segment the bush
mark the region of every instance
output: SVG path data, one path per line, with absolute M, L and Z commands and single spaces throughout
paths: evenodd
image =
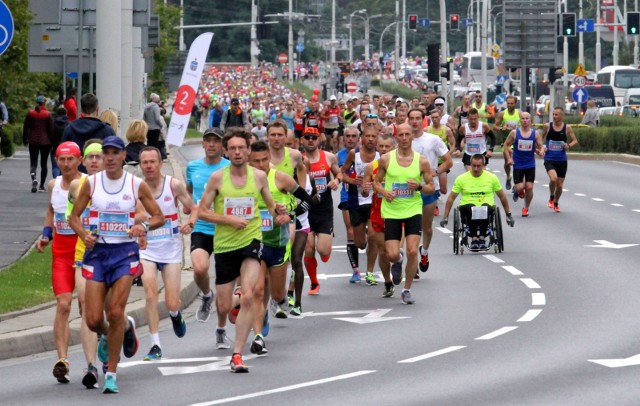
M 410 100 L 414 97 L 421 97 L 421 91 L 414 89 L 409 88 L 399 83 L 395 82 L 386 82 L 382 81 L 380 88 L 384 91 L 392 94 L 397 95 L 406 100 Z
M 8 124 L 2 127 L 3 134 L 0 147 L 0 153 L 2 156 L 9 157 L 15 153 L 15 149 L 16 145 L 22 145 L 22 126 L 14 124 Z
M 636 155 L 640 155 L 640 133 L 633 127 L 623 127 L 618 125 L 617 127 L 605 126 L 597 128 L 573 128 L 579 143 L 575 150 L 583 152 L 618 153 L 624 153 Z

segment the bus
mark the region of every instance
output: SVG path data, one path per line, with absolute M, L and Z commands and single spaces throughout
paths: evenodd
M 616 101 L 616 105 L 622 106 L 626 90 L 632 88 L 640 88 L 640 70 L 629 66 L 623 66 L 615 65 L 603 68 L 597 73 L 596 80 L 596 84 L 611 85 L 614 91 Z
M 482 77 L 481 66 L 482 52 L 469 52 L 463 56 L 462 71 L 461 77 L 463 86 L 471 82 L 481 82 Z M 496 65 L 495 58 L 490 55 L 486 55 L 487 67 L 487 85 L 495 84 L 497 76 L 496 75 Z

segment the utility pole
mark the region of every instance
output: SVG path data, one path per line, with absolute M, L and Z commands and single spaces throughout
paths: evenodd
M 407 52 L 406 47 L 406 15 L 406 0 L 402 0 L 402 52 L 402 56 L 403 60 L 406 59 Z
M 580 29 L 579 34 L 579 54 L 578 58 L 579 60 L 579 64 L 583 65 L 584 67 L 584 48 L 583 37 L 583 33 Z M 579 0 L 579 17 L 578 17 L 581 21 L 583 18 L 583 7 L 582 0 Z
M 336 23 L 335 12 L 336 0 L 332 0 L 332 15 L 331 38 L 330 57 L 331 67 L 332 71 L 336 61 Z
M 400 20 L 400 10 L 399 1 L 396 1 L 395 6 L 396 4 L 396 18 L 395 49 L 395 53 L 394 57 L 395 67 L 395 75 L 396 81 L 399 77 L 399 73 L 400 65 L 399 61 L 400 43 L 399 45 L 400 39 L 400 34 L 399 30 Z
M 252 0 L 251 9 L 251 21 L 252 23 L 250 31 L 250 58 L 251 66 L 255 68 L 258 64 L 257 56 L 259 52 L 257 37 L 256 23 L 257 21 L 257 6 L 254 0 Z
M 288 36 L 288 62 L 289 66 L 288 73 L 288 78 L 290 82 L 293 82 L 294 77 L 293 74 L 293 48 L 294 50 L 293 41 L 293 20 L 292 22 L 293 14 L 293 0 L 289 0 L 289 12 L 288 21 L 289 25 Z
M 601 40 L 600 31 L 601 27 L 599 26 L 597 27 L 596 28 L 596 37 L 595 60 L 595 66 L 596 72 L 600 71 L 601 67 Z M 596 4 L 597 4 L 596 9 L 597 9 L 596 14 L 596 16 L 601 16 L 600 1 L 597 1 Z
M 447 24 L 446 5 L 445 0 L 439 0 L 440 6 L 440 36 L 441 44 L 440 48 L 441 52 L 441 63 L 448 63 L 447 40 Z M 441 79 L 442 86 L 442 90 L 441 94 L 445 96 L 448 100 L 448 88 L 446 79 Z M 450 111 L 453 104 L 449 99 L 449 103 L 446 104 L 447 111 Z

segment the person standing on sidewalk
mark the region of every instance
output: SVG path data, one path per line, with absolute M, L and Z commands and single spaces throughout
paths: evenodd
M 161 98 L 155 93 L 150 94 L 150 102 L 145 105 L 143 116 L 143 120 L 148 124 L 147 141 L 147 145 L 155 147 L 159 149 L 161 148 L 160 138 L 162 127 L 162 118 L 159 103 Z
M 36 107 L 28 112 L 23 125 L 23 141 L 24 145 L 28 145 L 30 158 L 30 172 L 32 183 L 31 192 L 36 193 L 38 189 L 42 192 L 46 192 L 45 183 L 48 173 L 47 162 L 51 149 L 53 137 L 53 120 L 51 114 L 44 106 L 46 101 L 45 97 L 41 95 L 36 97 Z M 38 158 L 40 158 L 40 180 L 39 187 L 36 179 L 36 175 L 38 163 Z
M 139 161 L 142 174 L 165 218 L 163 226 L 147 233 L 147 248 L 140 251 L 141 262 L 145 271 L 142 275 L 142 279 L 146 297 L 146 308 L 151 344 L 151 349 L 143 360 L 156 360 L 162 358 L 162 353 L 158 330 L 159 326 L 157 272 L 161 271 L 165 292 L 165 302 L 172 322 L 174 333 L 178 338 L 182 338 L 186 333 L 186 324 L 180 311 L 180 293 L 181 271 L 183 247 L 181 234 L 188 234 L 193 231 L 197 217 L 197 207 L 187 192 L 183 182 L 170 176 L 162 174 L 162 159 L 160 151 L 154 147 L 144 147 L 140 153 Z M 180 225 L 178 211 L 178 202 L 191 213 L 187 224 Z
M 74 256 L 77 236 L 65 218 L 70 184 L 74 180 L 82 176 L 78 169 L 80 164 L 81 152 L 77 145 L 71 142 L 61 143 L 56 152 L 56 156 L 62 175 L 49 181 L 48 186 L 50 201 L 45 216 L 45 220 L 41 238 L 36 243 L 36 249 L 39 253 L 43 253 L 46 246 L 52 241 L 52 285 L 56 301 L 56 313 L 53 326 L 54 336 L 58 358 L 54 366 L 53 375 L 61 383 L 70 383 L 69 364 L 67 357 L 69 338 L 69 317 L 75 284 Z
M 125 318 L 125 309 L 134 276 L 139 271 L 139 247 L 136 239 L 151 230 L 161 227 L 164 223 L 164 216 L 151 193 L 149 186 L 142 180 L 124 171 L 123 164 L 126 155 L 124 142 L 116 136 L 104 138 L 103 151 L 105 170 L 89 177 L 80 189 L 74 208 L 69 217 L 69 224 L 86 246 L 82 272 L 86 280 L 86 299 L 87 324 L 92 331 L 102 334 L 98 348 L 98 355 L 102 362 L 109 362 L 102 393 L 119 393 L 116 372 L 122 348 L 126 357 L 130 358 L 137 352 L 138 342 L 135 332 L 135 320 L 131 317 Z M 139 200 L 149 215 L 149 221 L 136 224 L 136 205 Z M 85 231 L 80 218 L 90 199 L 90 232 Z M 107 311 L 107 322 L 104 317 L 105 304 Z

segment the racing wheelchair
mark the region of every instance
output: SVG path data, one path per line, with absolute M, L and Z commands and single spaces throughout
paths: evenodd
M 472 247 L 470 243 L 472 238 L 469 228 L 469 224 L 464 223 L 458 207 L 455 207 L 453 211 L 453 252 L 457 255 L 463 255 L 465 248 L 472 252 L 481 252 L 490 250 L 493 246 L 495 254 L 504 251 L 502 219 L 500 208 L 493 205 L 493 210 L 487 214 L 489 222 L 484 239 L 479 239 L 485 243 L 478 246 Z

